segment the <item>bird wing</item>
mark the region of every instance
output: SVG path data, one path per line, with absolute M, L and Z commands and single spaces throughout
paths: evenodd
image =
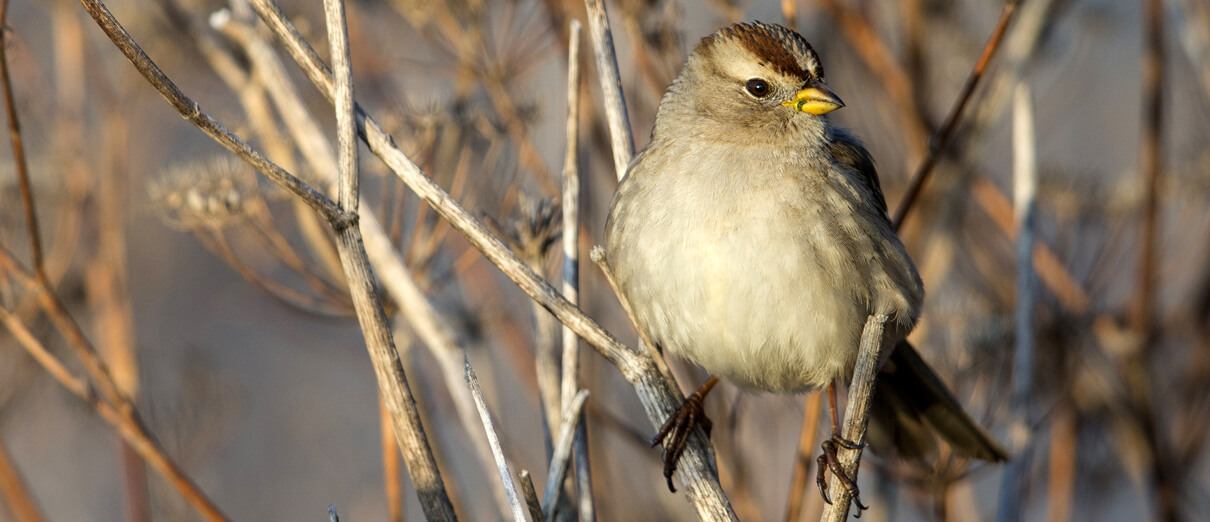
M 872 194 L 875 202 L 885 215 L 888 211 L 887 205 L 881 187 L 873 159 L 858 138 L 844 129 L 833 128 L 833 139 L 829 145 L 831 154 L 836 161 L 853 169 Z

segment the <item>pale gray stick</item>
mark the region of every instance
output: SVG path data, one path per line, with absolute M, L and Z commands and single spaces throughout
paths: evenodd
M 996 520 L 1000 522 L 1014 522 L 1022 519 L 1028 490 L 1027 478 L 1031 464 L 1032 449 L 1031 425 L 1033 421 L 1031 409 L 1031 392 L 1033 385 L 1034 327 L 1034 305 L 1036 297 L 1036 280 L 1032 258 L 1035 235 L 1035 198 L 1037 181 L 1036 154 L 1033 108 L 1029 87 L 1023 82 L 1018 84 L 1014 94 L 1013 119 L 1013 142 L 1014 204 L 1018 230 L 1016 240 L 1017 288 L 1015 315 L 1015 343 L 1013 356 L 1010 434 L 1011 453 L 1015 456 L 1009 463 L 1002 478 Z
M 578 247 L 580 222 L 579 215 L 580 181 L 578 166 L 578 157 L 580 69 L 580 47 L 581 23 L 573 18 L 569 27 L 568 83 L 567 91 L 568 113 L 566 128 L 566 152 L 563 172 L 564 182 L 562 201 L 563 287 L 563 293 L 570 303 L 578 306 L 579 267 Z M 576 425 L 576 436 L 573 444 L 578 496 L 578 510 L 580 522 L 595 522 L 595 511 L 592 494 L 591 469 L 589 458 L 585 420 L 583 416 Z M 562 392 L 561 405 L 569 404 L 579 388 L 579 338 L 571 328 L 564 326 L 562 340 Z
M 82 5 L 98 25 L 144 77 L 185 119 L 196 125 L 233 153 L 320 212 L 338 232 L 340 239 L 342 263 L 349 276 L 350 289 L 380 386 L 394 423 L 396 435 L 423 507 L 430 520 L 456 520 L 455 516 L 425 435 L 404 375 L 385 325 L 385 318 L 368 277 L 369 270 L 356 228 L 356 214 L 343 210 L 332 201 L 267 159 L 204 112 L 174 84 L 135 42 L 100 0 L 81 0 Z
M 526 522 L 525 514 L 519 500 L 503 450 L 482 394 L 477 377 L 468 359 L 465 363 L 465 378 L 479 413 L 490 446 L 496 461 L 500 479 L 504 486 L 509 502 L 514 522 Z
M 622 93 L 621 80 L 606 10 L 602 0 L 585 0 L 585 4 L 594 45 L 594 51 L 611 137 L 613 157 L 617 176 L 619 180 L 623 178 L 634 153 L 634 144 L 625 101 Z M 634 45 L 643 45 L 640 41 Z
M 343 0 L 324 0 L 325 18 L 333 65 L 335 89 L 333 97 L 337 121 L 340 175 L 338 200 L 342 210 L 353 218 L 334 225 L 341 263 L 344 268 L 354 306 L 382 388 L 387 406 L 396 422 L 396 435 L 426 516 L 430 520 L 455 520 L 456 516 L 445 489 L 394 345 L 394 341 L 374 285 L 372 272 L 364 249 L 362 235 L 356 221 L 359 205 L 358 145 L 354 117 L 352 70 Z
M 569 326 L 621 372 L 634 387 L 650 421 L 657 427 L 684 402 L 684 395 L 668 381 L 655 359 L 628 349 L 575 306 L 570 304 L 540 276 L 531 270 L 495 237 L 407 157 L 373 119 L 358 108 L 359 129 L 370 148 L 396 175 L 458 231 L 477 249 L 533 299 L 549 309 L 560 321 Z M 703 436 L 694 434 L 680 461 L 679 475 L 690 500 L 701 518 L 707 520 L 735 520 L 735 515 L 718 481 L 711 448 Z M 316 53 L 271 0 L 251 0 L 254 7 L 321 92 L 330 99 L 333 93 L 331 75 Z
M 367 255 L 380 281 L 399 306 L 399 313 L 440 366 L 443 380 L 449 392 L 459 419 L 470 437 L 480 464 L 485 472 L 494 473 L 495 463 L 485 438 L 476 436 L 477 414 L 468 390 L 461 385 L 465 350 L 448 321 L 422 291 L 378 220 L 371 211 L 360 214 L 360 223 Z M 258 76 L 263 77 L 269 94 L 286 124 L 286 128 L 318 178 L 326 184 L 334 185 L 337 160 L 320 127 L 310 115 L 273 48 L 259 38 L 257 28 L 241 18 L 216 15 L 211 16 L 211 23 L 234 39 L 246 52 Z M 503 487 L 493 482 L 493 493 L 503 514 L 510 510 Z
M 548 519 L 553 519 L 554 512 L 566 473 L 572 452 L 572 445 L 575 432 L 581 418 L 582 409 L 589 394 L 588 390 L 580 390 L 567 405 L 563 412 L 555 447 L 554 453 L 550 462 L 542 503 L 544 516 Z
M 532 478 L 528 470 L 523 469 L 520 473 L 519 478 L 522 488 L 523 493 L 532 522 L 544 522 L 545 520 Z
M 869 410 L 884 339 L 884 329 L 889 317 L 884 314 L 870 315 L 865 324 L 861 338 L 859 352 L 853 379 L 848 391 L 848 399 L 841 435 L 847 440 L 863 446 L 869 419 Z M 829 483 L 829 490 L 832 494 L 832 504 L 826 506 L 820 522 L 844 522 L 848 516 L 851 503 L 854 499 L 853 492 L 842 485 L 839 478 L 833 473 Z M 856 483 L 862 448 L 851 449 L 840 446 L 837 452 L 844 473 Z

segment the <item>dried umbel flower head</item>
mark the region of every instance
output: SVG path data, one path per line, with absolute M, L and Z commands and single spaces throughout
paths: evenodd
M 516 216 L 504 224 L 491 221 L 498 234 L 504 238 L 514 252 L 531 266 L 540 265 L 550 248 L 560 237 L 561 214 L 560 207 L 549 198 L 535 198 L 522 194 L 519 199 Z
M 170 168 L 158 179 L 151 181 L 148 190 L 150 196 L 168 225 L 186 230 L 211 229 L 221 229 L 243 221 L 255 204 L 262 203 L 255 176 L 251 168 L 234 158 L 223 156 L 207 160 L 192 162 Z

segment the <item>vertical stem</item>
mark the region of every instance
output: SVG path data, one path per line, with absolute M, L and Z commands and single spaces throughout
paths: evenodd
M 579 273 L 579 238 L 580 224 L 579 213 L 580 181 L 578 162 L 580 70 L 580 59 L 581 23 L 573 19 L 570 23 L 569 31 L 567 96 L 568 112 L 566 127 L 566 151 L 563 171 L 564 181 L 562 204 L 563 283 L 562 287 L 563 295 L 572 305 L 578 305 Z M 578 494 L 578 511 L 581 522 L 591 522 L 595 520 L 595 513 L 587 437 L 586 416 L 581 413 L 573 443 L 576 482 Z M 564 325 L 562 337 L 562 383 L 561 403 L 566 407 L 572 400 L 579 389 L 579 338 L 572 329 Z
M 352 75 L 344 6 L 342 0 L 325 0 L 324 5 L 333 66 L 334 90 L 339 150 L 339 181 L 338 202 L 342 215 L 331 222 L 337 233 L 338 252 L 344 269 L 359 321 L 378 379 L 381 393 L 395 423 L 394 430 L 426 516 L 430 520 L 455 520 L 456 516 L 442 480 L 399 359 L 385 315 L 373 284 L 373 277 L 365 252 L 361 233 L 357 223 L 358 199 L 357 138 L 354 114 Z
M 796 522 L 801 519 L 804 496 L 807 492 L 808 478 L 808 472 L 816 450 L 816 441 L 818 433 L 818 425 L 822 416 L 822 393 L 817 390 L 808 393 L 805 399 L 803 420 L 800 429 L 800 436 L 796 454 L 795 462 L 784 520 L 786 522 Z
M 854 449 L 839 447 L 837 454 L 844 473 L 856 483 L 859 464 L 869 419 L 869 413 L 884 337 L 884 329 L 889 316 L 883 314 L 869 316 L 865 324 L 861 338 L 859 352 L 846 406 L 842 432 L 844 438 L 860 445 Z M 854 496 L 852 491 L 844 487 L 837 476 L 833 475 L 830 480 L 829 491 L 833 492 L 832 504 L 826 507 L 820 522 L 846 522 Z
M 3 93 L 13 154 L 13 158 L 25 215 L 26 228 L 29 239 L 35 277 L 41 285 L 48 286 L 48 279 L 46 275 L 38 223 L 20 129 L 20 125 L 16 110 L 7 58 L 7 53 L 10 34 L 9 30 L 0 30 L 0 80 L 3 86 Z M 0 28 L 7 26 L 8 0 L 1 0 L 0 5 Z
M 594 44 L 594 50 L 600 83 L 605 99 L 606 112 L 610 130 L 613 155 L 616 173 L 619 180 L 623 178 L 634 153 L 634 145 L 625 100 L 623 96 L 619 71 L 606 9 L 602 0 L 585 0 L 590 29 Z
M 1030 395 L 1033 385 L 1034 320 L 1033 312 L 1036 295 L 1036 279 L 1032 262 L 1034 239 L 1034 205 L 1037 181 L 1036 162 L 1036 148 L 1031 93 L 1026 83 L 1019 83 L 1015 91 L 1013 119 L 1014 171 L 1014 196 L 1017 225 L 1016 243 L 1017 287 L 1015 318 L 1016 326 L 1012 378 L 1011 406 L 1012 410 L 1010 450 L 1015 456 L 1009 464 L 1002 481 L 997 516 L 998 522 L 1012 522 L 1021 519 L 1028 492 L 1028 476 L 1032 459 Z

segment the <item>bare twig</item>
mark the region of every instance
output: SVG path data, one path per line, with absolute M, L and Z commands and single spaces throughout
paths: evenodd
M 0 494 L 16 522 L 39 522 L 43 519 L 39 508 L 30 494 L 28 488 L 15 465 L 2 441 L 0 441 Z
M 634 153 L 634 144 L 625 100 L 622 94 L 621 80 L 606 10 L 603 0 L 585 0 L 590 30 L 594 45 L 594 52 L 610 130 L 615 170 L 619 180 L 623 178 Z
M 114 405 L 99 398 L 87 381 L 76 377 L 32 335 L 16 316 L 0 307 L 0 320 L 22 346 L 65 388 L 81 399 L 117 431 L 120 436 L 154 469 L 162 475 L 201 516 L 210 521 L 222 521 L 227 519 L 198 487 L 163 450 L 159 444 L 150 434 L 134 406 L 127 401 Z M 55 307 L 46 300 L 58 301 L 51 297 L 38 299 L 45 312 L 51 317 L 78 354 L 95 351 L 64 310 Z M 4 251 L 0 249 L 0 269 L 14 276 L 30 290 L 42 296 L 49 296 L 48 292 L 37 283 L 36 279 L 22 268 Z M 83 346 L 73 346 L 81 342 Z
M 1032 422 L 1031 399 L 1034 370 L 1034 305 L 1036 297 L 1036 280 L 1032 262 L 1035 236 L 1034 213 L 1037 177 L 1033 106 L 1028 85 L 1020 83 L 1015 93 L 1013 118 L 1014 170 L 1014 195 L 1017 226 L 1017 287 L 1015 320 L 1016 326 L 1012 373 L 1012 393 L 1011 452 L 1014 456 L 1002 479 L 997 518 L 998 522 L 1012 522 L 1021 519 L 1027 499 L 1029 474 L 1032 458 L 1032 442 L 1030 434 Z
M 519 474 L 519 478 L 524 496 L 532 522 L 545 522 L 545 517 L 542 511 L 541 505 L 536 492 L 531 475 L 528 471 L 523 469 Z
M 513 482 L 512 475 L 505 457 L 497 434 L 482 394 L 477 377 L 468 359 L 465 363 L 465 378 L 478 411 L 491 448 L 496 460 L 499 476 L 507 495 L 512 516 L 515 522 L 526 522 L 525 514 L 519 500 Z
M 861 338 L 859 352 L 853 379 L 848 392 L 848 398 L 841 435 L 847 440 L 857 443 L 858 447 L 851 449 L 844 447 L 839 447 L 838 456 L 844 473 L 855 483 L 869 418 L 869 410 L 884 339 L 884 328 L 888 319 L 887 314 L 870 315 L 866 321 Z M 821 518 L 821 522 L 844 522 L 848 515 L 851 504 L 854 498 L 852 490 L 843 486 L 839 478 L 834 473 L 829 484 L 829 490 L 835 492 L 831 505 L 827 506 Z
M 301 199 L 331 222 L 341 222 L 347 218 L 333 201 L 270 161 L 203 111 L 200 106 L 181 91 L 143 51 L 113 16 L 101 0 L 81 0 L 82 5 L 98 25 L 147 80 L 183 117 L 205 132 L 222 145 L 269 178 Z
M 11 35 L 11 30 L 0 30 L 0 81 L 2 85 L 15 169 L 20 190 L 34 273 L 39 283 L 43 285 L 49 285 L 44 262 L 39 227 L 21 135 L 19 119 L 17 115 L 12 89 L 7 57 Z M 0 28 L 7 25 L 8 0 L 3 0 L 0 4 Z
M 388 510 L 388 522 L 403 522 L 403 508 L 401 494 L 402 486 L 400 478 L 399 457 L 400 453 L 396 443 L 390 414 L 380 393 L 379 396 L 379 409 L 381 446 L 384 481 L 384 489 Z
M 552 458 L 549 466 L 542 504 L 544 514 L 547 519 L 553 519 L 555 510 L 559 500 L 558 495 L 562 488 L 572 451 L 572 445 L 576 429 L 582 417 L 582 408 L 589 394 L 587 390 L 580 390 L 564 408 Z
M 580 67 L 580 45 L 581 23 L 573 19 L 570 23 L 569 34 L 567 103 L 568 111 L 566 130 L 566 151 L 563 172 L 564 182 L 562 200 L 563 294 L 570 303 L 578 306 L 579 278 L 579 255 L 580 221 L 579 217 L 580 179 L 578 166 Z M 596 519 L 592 493 L 591 469 L 587 441 L 586 417 L 582 415 L 577 425 L 574 443 L 574 460 L 576 468 L 576 481 L 579 494 L 578 511 L 581 522 L 592 522 Z M 579 387 L 579 338 L 571 328 L 563 326 L 562 353 L 561 404 L 570 404 Z
M 455 520 L 456 516 L 447 494 L 395 348 L 392 334 L 375 288 L 360 229 L 356 224 L 359 200 L 357 146 L 351 65 L 343 0 L 324 0 L 326 20 L 334 67 L 334 100 L 338 132 L 340 177 L 338 199 L 342 212 L 351 219 L 331 220 L 336 231 L 337 245 L 357 314 L 387 406 L 395 420 L 394 430 L 426 517 L 432 520 Z
M 807 394 L 804 403 L 804 412 L 791 483 L 784 520 L 786 522 L 796 522 L 801 520 L 804 496 L 807 492 L 808 472 L 816 450 L 816 444 L 821 416 L 823 394 L 817 390 Z
M 897 231 L 918 197 L 924 184 L 949 143 L 969 101 L 983 74 L 986 67 L 999 47 L 1007 28 L 1012 20 L 1017 8 L 1022 0 L 1010 0 L 1005 4 L 998 22 L 949 114 L 942 126 L 935 134 L 930 143 L 929 151 L 913 175 L 906 191 L 895 211 L 892 222 Z

